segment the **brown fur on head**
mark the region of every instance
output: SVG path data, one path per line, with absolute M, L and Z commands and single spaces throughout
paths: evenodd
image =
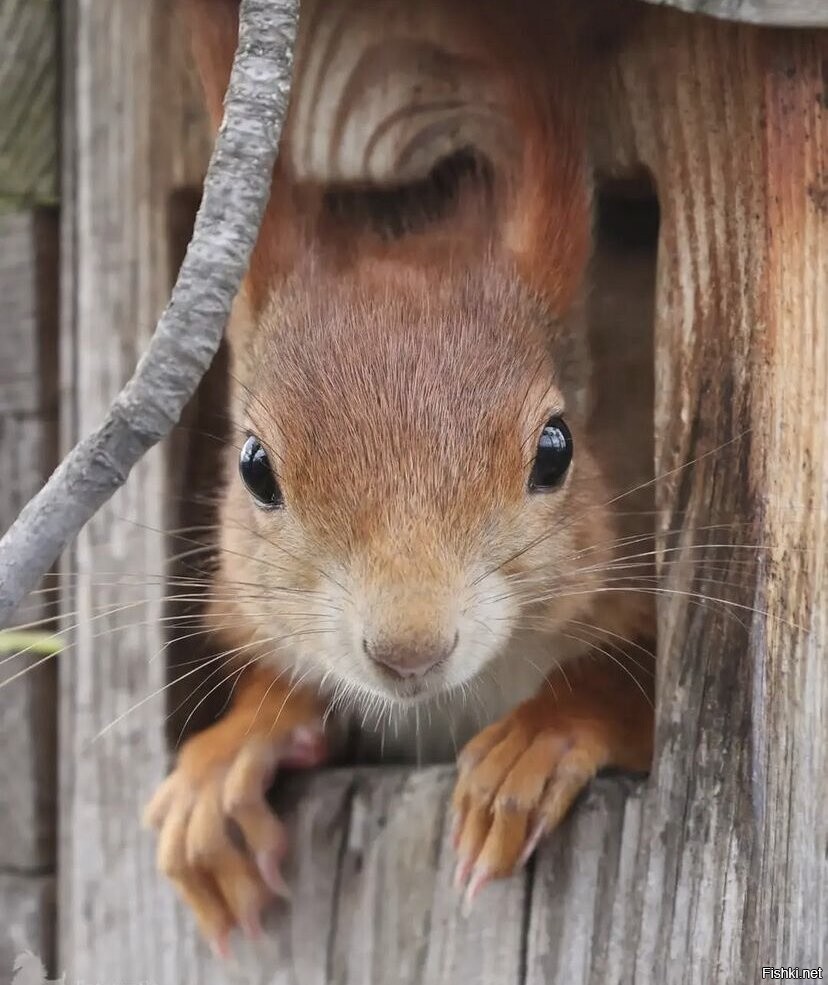
M 492 261 L 476 269 L 425 269 L 387 260 L 345 273 L 329 272 L 311 263 L 289 279 L 261 322 L 248 354 L 250 369 L 242 405 L 245 429 L 263 442 L 284 495 L 284 508 L 262 511 L 239 481 L 231 481 L 223 512 L 223 574 L 227 585 L 255 586 L 242 606 L 261 636 L 301 665 L 398 698 L 467 682 L 498 654 L 520 621 L 517 597 L 526 592 L 549 596 L 537 610 L 549 631 L 585 607 L 586 594 L 555 600 L 556 587 L 575 566 L 574 555 L 589 544 L 608 540 L 598 506 L 607 496 L 588 448 L 581 384 L 566 353 L 572 342 L 566 324 L 549 322 L 544 306 L 523 287 L 513 269 Z M 570 422 L 576 441 L 575 459 L 560 488 L 532 493 L 527 484 L 541 430 L 550 417 L 561 414 Z M 364 651 L 388 646 L 411 652 L 436 647 L 451 650 L 451 657 L 423 681 L 390 681 Z M 591 583 L 588 577 L 577 579 L 581 591 Z
M 541 67 L 541 50 L 530 50 L 544 17 L 530 23 L 490 2 L 476 6 L 477 51 L 504 52 L 503 90 L 521 147 L 514 170 L 496 173 L 496 205 L 488 211 L 474 184 L 459 189 L 455 212 L 445 221 L 395 243 L 337 223 L 326 214 L 319 190 L 293 185 L 283 157 L 247 280 L 250 327 L 243 339 L 238 323 L 232 340 L 243 385 L 237 396 L 244 429 L 262 441 L 283 493 L 284 507 L 262 511 L 235 475 L 235 458 L 222 510 L 221 585 L 236 598 L 264 647 L 274 658 L 388 697 L 403 699 L 465 683 L 501 653 L 527 617 L 516 599 L 527 591 L 544 598 L 532 611 L 548 633 L 590 605 L 590 575 L 578 578 L 578 594 L 556 598 L 580 548 L 610 539 L 606 513 L 595 509 L 607 497 L 585 435 L 587 366 L 578 306 L 590 235 L 589 193 L 577 112 L 562 80 Z M 213 118 L 217 119 L 235 45 L 236 0 L 185 0 L 194 16 L 195 48 Z M 575 460 L 559 489 L 532 494 L 528 481 L 541 429 L 552 415 L 565 415 L 574 433 Z M 446 657 L 423 678 L 399 680 L 384 674 L 370 655 L 390 650 L 407 653 L 440 652 Z M 553 34 L 545 35 L 556 52 L 564 50 Z

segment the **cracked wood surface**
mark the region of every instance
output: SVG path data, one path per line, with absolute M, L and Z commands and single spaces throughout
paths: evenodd
M 762 543 L 770 550 L 745 583 L 741 566 L 712 555 L 691 580 L 677 568 L 661 605 L 658 766 L 648 784 L 601 778 L 526 873 L 488 889 L 465 919 L 449 887 L 453 865 L 444 823 L 452 770 L 342 770 L 297 780 L 282 793 L 293 833 L 293 903 L 274 914 L 269 937 L 258 946 L 239 946 L 235 964 L 218 967 L 154 869 L 152 839 L 138 831 L 137 809 L 165 768 L 163 703 L 147 703 L 101 741 L 90 743 L 99 728 L 165 681 L 160 662 L 146 663 L 163 642 L 156 622 L 114 632 L 105 662 L 90 633 L 81 640 L 63 697 L 70 852 L 64 857 L 61 969 L 89 981 L 274 985 L 467 981 L 529 985 L 629 983 L 740 985 L 758 981 L 761 964 L 816 966 L 828 957 L 828 818 L 828 720 L 826 553 L 828 512 L 827 353 L 828 216 L 823 206 L 828 144 L 825 32 L 773 32 L 654 10 L 617 67 L 623 119 L 614 120 L 621 163 L 644 162 L 656 177 L 663 205 L 656 323 L 656 453 L 659 471 L 682 468 L 658 487 L 667 545 L 687 550 L 699 528 L 753 522 L 741 544 Z M 168 177 L 145 186 L 130 140 L 141 119 L 119 120 L 126 153 L 107 171 L 85 162 L 79 221 L 106 214 L 109 181 L 125 181 L 147 209 L 151 240 L 125 220 L 88 226 L 83 248 L 124 325 L 108 349 L 101 324 L 77 349 L 84 366 L 70 405 L 92 414 L 117 383 L 167 290 L 163 234 Z M 83 541 L 85 570 L 160 570 L 164 551 L 157 508 L 167 472 L 158 456 Z M 112 229 L 148 291 L 138 301 L 112 272 Z M 133 51 L 118 31 L 134 30 L 149 60 L 145 15 L 131 5 L 106 42 Z M 753 611 L 697 606 L 692 592 L 730 590 L 722 581 L 741 582 L 728 599 Z M 119 598 L 88 577 L 86 605 Z M 99 94 L 85 92 L 86 113 L 100 112 Z

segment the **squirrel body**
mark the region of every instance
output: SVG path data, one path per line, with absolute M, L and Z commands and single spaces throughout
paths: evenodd
M 307 90 L 345 92 L 362 73 L 366 92 L 376 91 L 383 61 L 360 59 L 346 79 L 334 72 L 343 39 L 325 25 L 342 23 L 322 4 L 305 7 L 296 62 L 297 83 L 265 221 L 229 330 L 241 451 L 230 447 L 210 615 L 216 636 L 241 669 L 236 696 L 224 719 L 189 741 L 147 814 L 160 831 L 159 861 L 220 950 L 234 924 L 254 932 L 262 905 L 280 891 L 284 835 L 264 800 L 265 787 L 280 764 L 316 765 L 327 754 L 321 724 L 326 712 L 358 722 L 366 755 L 416 761 L 451 758 L 462 748 L 454 812 L 459 881 L 472 895 L 489 879 L 508 874 L 557 822 L 590 777 L 605 765 L 646 770 L 652 746 L 652 677 L 633 674 L 654 635 L 652 607 L 643 595 L 610 589 L 619 538 L 636 536 L 637 526 L 611 505 L 621 491 L 600 452 L 586 324 L 585 280 L 591 237 L 590 191 L 573 24 L 554 22 L 541 4 L 526 1 L 504 15 L 501 4 L 382 4 L 350 0 L 356 24 L 393 9 L 399 36 L 383 39 L 397 54 L 384 70 L 422 71 L 422 61 L 453 87 L 454 99 L 420 101 L 407 116 L 425 115 L 422 129 L 399 138 L 407 151 L 367 152 L 406 115 L 380 107 L 380 122 L 363 117 L 363 146 L 335 153 L 330 140 L 358 133 L 359 101 L 339 116 L 307 105 Z M 185 0 L 208 107 L 217 126 L 236 42 L 238 3 L 233 0 Z M 243 851 L 226 837 L 228 817 L 243 833 Z M 479 157 L 468 167 L 462 142 L 469 135 Z M 327 146 L 312 124 L 321 120 L 330 131 Z

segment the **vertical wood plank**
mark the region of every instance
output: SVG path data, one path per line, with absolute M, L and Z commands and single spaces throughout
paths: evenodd
M 51 956 L 53 914 L 49 899 L 53 892 L 55 853 L 56 666 L 53 661 L 33 652 L 17 655 L 0 647 L 0 788 L 5 806 L 0 813 L 0 910 L 6 917 L 0 924 L 0 970 L 6 971 L 22 947 L 41 947 L 45 959 Z M 0 216 L 0 476 L 0 530 L 5 530 L 31 495 L 36 492 L 55 463 L 56 446 L 57 264 L 57 216 L 51 209 Z M 56 608 L 48 603 L 53 594 L 35 594 L 16 614 L 20 624 L 56 615 Z M 28 673 L 7 685 L 2 684 L 28 668 Z M 54 579 L 46 579 L 43 587 L 54 589 Z
M 56 463 L 57 254 L 58 225 L 54 210 L 36 207 L 57 201 L 57 10 L 49 0 L 0 0 L 0 300 L 0 532 L 7 528 Z M 13 659 L 0 648 L 0 788 L 5 802 L 0 821 L 0 976 L 11 969 L 13 960 L 23 947 L 37 948 L 48 963 L 53 958 L 53 910 L 55 853 L 56 667 L 30 654 Z M 34 596 L 17 612 L 17 622 L 36 621 L 52 614 L 43 594 Z M 32 670 L 6 688 L 1 684 L 27 666 Z
M 629 781 L 615 782 L 600 779 L 592 785 L 576 811 L 567 820 L 538 857 L 535 867 L 526 950 L 526 985 L 563 985 L 568 982 L 598 985 L 631 982 L 629 969 L 629 927 L 633 900 L 640 891 L 636 881 L 635 861 L 640 833 L 642 789 Z
M 620 78 L 630 117 L 619 130 L 633 135 L 639 157 L 657 178 L 662 218 L 656 308 L 656 438 L 657 503 L 662 512 L 663 581 L 659 604 L 658 754 L 645 805 L 637 869 L 642 892 L 635 897 L 636 916 L 625 959 L 631 981 L 686 982 L 753 982 L 763 965 L 816 967 L 828 954 L 828 814 L 828 670 L 824 658 L 828 586 L 825 579 L 828 523 L 828 215 L 824 197 L 828 141 L 828 32 L 773 32 L 662 13 L 646 19 L 641 39 L 623 55 Z
M 140 828 L 141 808 L 166 772 L 163 635 L 160 619 L 164 587 L 166 474 L 163 449 L 156 449 L 138 466 L 129 483 L 79 537 L 70 561 L 74 589 L 65 620 L 73 629 L 73 645 L 61 669 L 61 763 L 60 966 L 70 981 L 192 982 L 193 955 L 201 951 L 193 926 L 154 867 L 154 839 Z M 135 3 L 130 0 L 74 0 L 65 4 L 65 175 L 62 343 L 66 445 L 98 423 L 115 392 L 131 372 L 169 295 L 167 208 L 172 186 L 170 104 L 163 87 L 170 84 L 171 8 L 161 0 Z
M 764 646 L 756 669 L 754 697 L 754 800 L 758 808 L 760 853 L 754 869 L 758 884 L 755 924 L 759 939 L 773 942 L 774 955 L 792 954 L 824 964 L 828 955 L 828 561 L 828 32 L 762 37 L 766 113 L 767 247 L 766 344 L 756 352 L 757 379 L 752 393 L 756 438 L 750 476 L 761 497 L 760 530 L 771 546 L 769 562 L 757 589 L 757 605 L 777 618 L 757 617 L 755 632 Z
M 352 797 L 349 828 L 338 880 L 336 919 L 332 926 L 330 982 L 340 985 L 377 985 L 392 980 L 402 985 L 421 983 L 429 938 L 437 869 L 446 803 L 450 795 L 452 778 L 447 772 L 406 773 L 392 770 L 368 774 L 369 779 L 357 780 Z

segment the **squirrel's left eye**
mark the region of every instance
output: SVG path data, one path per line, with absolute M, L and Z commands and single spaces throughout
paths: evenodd
M 546 423 L 539 440 L 529 482 L 530 491 L 544 492 L 557 487 L 563 479 L 570 465 L 573 454 L 573 444 L 571 432 L 562 417 L 553 417 Z
M 283 497 L 265 449 L 260 440 L 251 434 L 246 440 L 241 450 L 239 468 L 241 477 L 256 502 L 262 507 L 272 509 L 283 505 Z

